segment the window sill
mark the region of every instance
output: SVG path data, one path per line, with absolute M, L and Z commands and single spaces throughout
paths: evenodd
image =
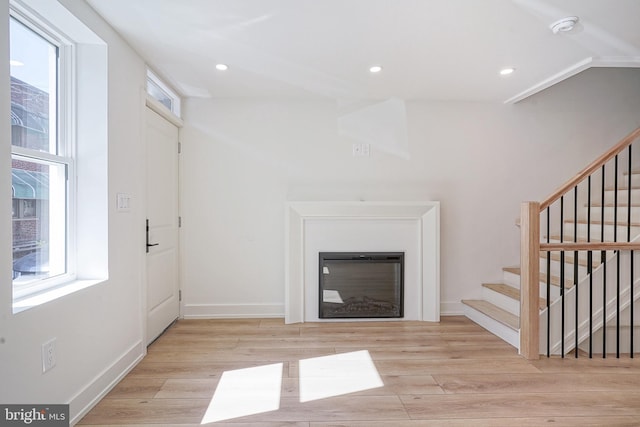
M 84 289 L 105 281 L 107 279 L 92 279 L 90 280 L 75 280 L 45 291 L 18 299 L 13 302 L 13 315 L 30 309 Z

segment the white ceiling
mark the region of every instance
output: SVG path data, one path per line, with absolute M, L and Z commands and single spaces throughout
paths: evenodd
M 186 97 L 238 97 L 364 99 L 416 99 L 514 102 L 592 66 L 611 66 L 640 67 L 640 0 L 87 0 L 145 59 L 149 65 Z M 553 35 L 549 24 L 572 14 L 580 18 L 580 24 L 570 33 Z M 516 67 L 516 72 L 506 78 L 498 75 L 499 70 L 507 66 Z M 381 73 L 373 75 L 367 69 L 376 63 L 385 67 Z M 215 69 L 216 63 L 225 63 L 230 67 L 225 73 Z

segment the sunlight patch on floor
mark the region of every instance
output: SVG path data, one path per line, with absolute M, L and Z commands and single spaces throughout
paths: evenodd
M 299 382 L 300 402 L 306 402 L 380 387 L 384 385 L 372 360 L 367 350 L 299 360 Z
M 219 383 L 201 422 L 203 424 L 272 411 L 279 409 L 282 380 L 283 363 L 269 365 L 223 372 Z

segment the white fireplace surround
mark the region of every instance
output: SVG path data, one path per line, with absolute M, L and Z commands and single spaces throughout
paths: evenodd
M 439 248 L 440 244 L 439 221 L 440 202 L 434 201 L 421 201 L 399 202 L 382 201 L 378 202 L 369 201 L 357 202 L 323 202 L 290 202 L 286 204 L 285 247 L 285 323 L 302 323 L 309 317 L 305 311 L 305 294 L 307 287 L 305 283 L 305 240 L 307 236 L 307 223 L 311 221 L 326 220 L 369 220 L 397 222 L 399 220 L 418 220 L 418 273 L 420 282 L 418 299 L 419 303 L 418 320 L 429 321 L 440 321 L 440 303 Z

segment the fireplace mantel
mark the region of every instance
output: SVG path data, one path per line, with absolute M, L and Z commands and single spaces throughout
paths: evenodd
M 304 260 L 306 225 L 307 220 L 337 220 L 341 219 L 358 220 L 387 220 L 414 219 L 419 221 L 419 255 L 421 288 L 420 305 L 420 321 L 439 321 L 440 315 L 439 236 L 439 213 L 440 205 L 438 201 L 383 202 L 324 202 L 290 202 L 286 204 L 285 247 L 285 323 L 299 323 L 305 321 L 305 269 Z

